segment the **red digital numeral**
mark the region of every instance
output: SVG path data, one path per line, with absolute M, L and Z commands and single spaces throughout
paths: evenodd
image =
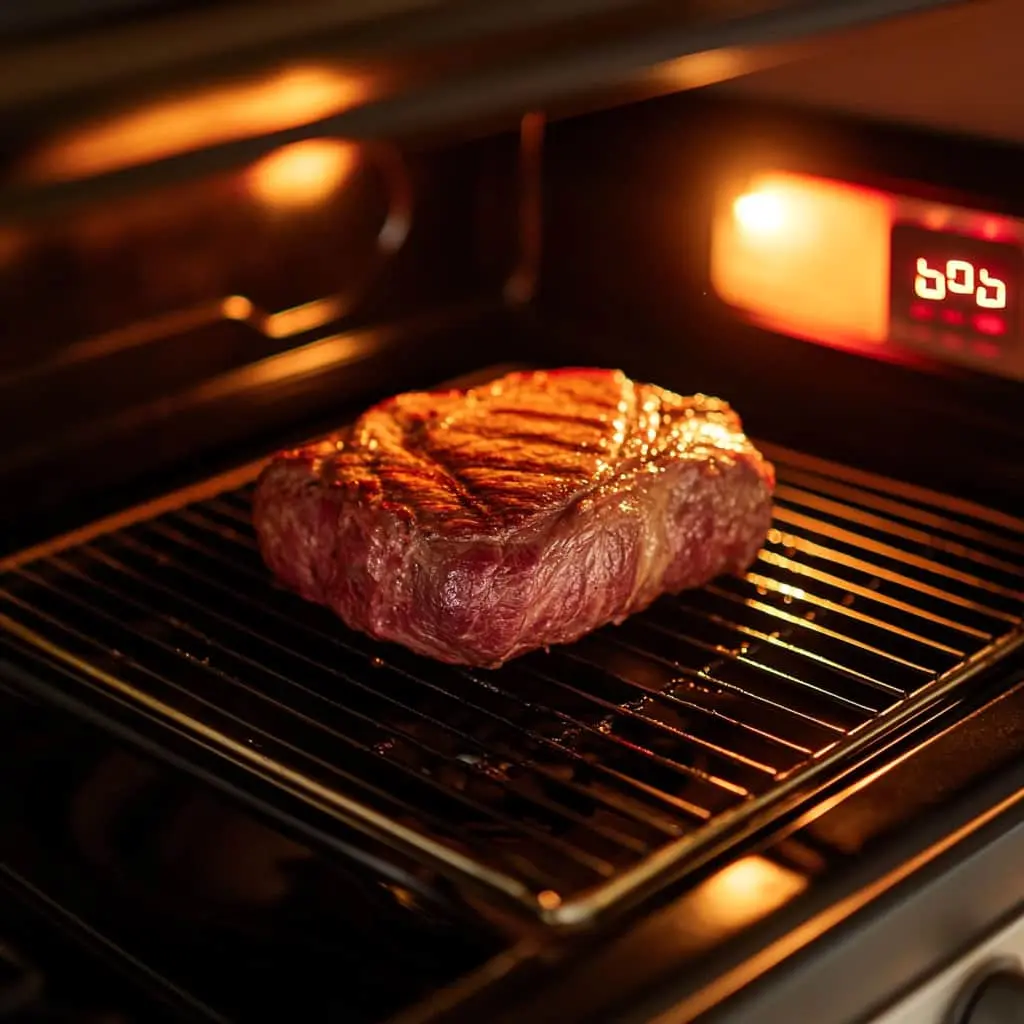
M 946 262 L 944 271 L 930 267 L 925 257 L 918 257 L 916 261 L 915 293 L 919 298 L 931 301 L 942 301 L 947 297 L 947 293 L 973 295 L 977 306 L 987 309 L 1001 309 L 1006 307 L 1006 286 L 1004 281 L 995 277 L 985 268 L 975 269 L 975 265 L 965 260 L 951 259 Z
M 918 257 L 916 264 L 917 273 L 915 279 L 915 294 L 922 299 L 940 301 L 946 298 L 946 277 L 942 272 L 929 267 L 925 257 Z
M 1006 287 L 1003 281 L 990 275 L 986 269 L 982 268 L 979 273 L 980 283 L 977 290 L 976 300 L 979 307 L 991 309 L 1001 309 L 1006 307 Z

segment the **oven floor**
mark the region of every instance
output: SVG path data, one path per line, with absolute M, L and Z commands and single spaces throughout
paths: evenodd
M 494 672 L 444 666 L 349 631 L 332 615 L 277 586 L 261 562 L 250 521 L 251 482 L 78 541 L 12 567 L 0 579 L 0 628 L 33 658 L 62 669 L 62 691 L 157 742 L 167 732 L 188 739 L 318 809 L 549 920 L 578 923 L 632 893 L 714 841 L 719 829 L 771 809 L 929 701 L 968 685 L 974 672 L 1021 640 L 1020 608 L 1024 597 L 1024 530 L 1007 517 L 766 446 L 779 471 L 775 523 L 765 547 L 748 575 L 660 601 L 621 626 L 602 629 L 574 645 L 526 656 Z

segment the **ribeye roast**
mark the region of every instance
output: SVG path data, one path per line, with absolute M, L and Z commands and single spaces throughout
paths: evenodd
M 402 394 L 376 405 L 336 436 L 277 455 L 261 474 L 254 497 L 254 522 L 264 560 L 281 581 L 309 600 L 329 606 L 352 628 L 446 662 L 494 667 L 528 650 L 571 641 L 602 625 L 621 621 L 663 594 L 701 585 L 721 574 L 744 571 L 755 558 L 770 525 L 774 471 L 743 434 L 740 420 L 724 401 L 704 396 L 684 397 L 605 369 L 566 369 L 513 374 L 472 390 Z

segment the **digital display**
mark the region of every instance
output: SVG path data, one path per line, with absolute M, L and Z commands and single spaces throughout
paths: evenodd
M 1020 292 L 1024 282 L 1024 251 L 1017 245 L 904 223 L 894 225 L 891 232 L 890 291 L 890 323 L 893 338 L 952 350 L 961 349 L 973 355 L 997 359 L 1020 338 Z
M 974 205 L 958 205 L 931 197 L 891 192 L 864 184 L 800 173 L 783 168 L 735 169 L 722 183 L 713 213 L 708 279 L 717 297 L 737 315 L 771 333 L 931 371 L 942 362 L 1024 383 L 1024 219 Z

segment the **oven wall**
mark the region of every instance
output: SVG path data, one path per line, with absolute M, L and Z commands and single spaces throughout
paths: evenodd
M 908 189 L 940 187 L 942 195 L 971 198 L 987 208 L 1020 214 L 1022 202 L 1017 184 L 1024 169 L 1024 152 L 1008 145 L 970 141 L 716 97 L 697 91 L 550 125 L 546 138 L 544 203 L 545 245 L 537 304 L 538 321 L 569 350 L 561 358 L 613 365 L 678 390 L 716 393 L 735 403 L 753 435 L 1007 508 L 1019 508 L 1024 490 L 1024 470 L 1017 455 L 1024 435 L 1017 409 L 1024 388 L 995 378 L 932 367 L 899 366 L 777 335 L 740 322 L 716 297 L 708 277 L 710 222 L 716 188 L 738 169 L 768 165 Z
M 29 222 L 0 223 L 0 437 L 0 492 L 19 496 L 0 510 L 0 547 L 9 551 L 217 468 L 259 455 L 284 441 L 336 423 L 349 408 L 403 387 L 424 386 L 504 356 L 501 324 L 488 325 L 502 304 L 502 289 L 517 260 L 518 141 L 515 134 L 447 146 L 356 145 L 322 138 L 282 148 L 246 168 Z M 70 145 L 33 164 L 38 175 L 67 173 L 94 150 Z M 145 149 L 145 124 L 140 121 L 121 141 Z M 489 339 L 486 353 L 477 342 L 482 329 Z

